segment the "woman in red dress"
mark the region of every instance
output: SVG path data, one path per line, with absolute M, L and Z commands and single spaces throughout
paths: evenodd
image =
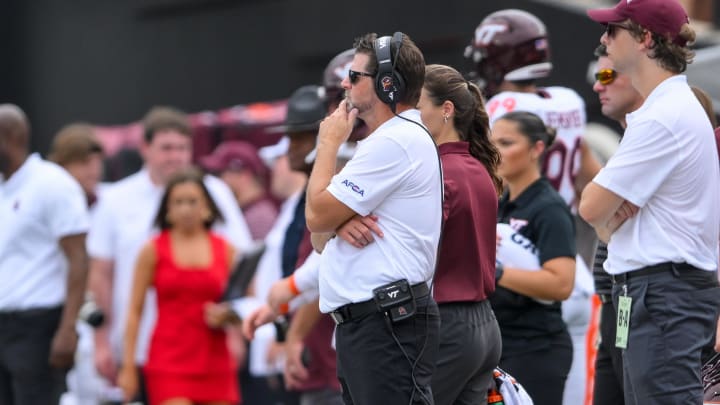
M 223 239 L 208 230 L 221 216 L 203 183 L 201 174 L 192 169 L 178 174 L 169 181 L 155 223 L 162 232 L 149 241 L 140 252 L 136 266 L 125 338 L 124 359 L 118 381 L 127 399 L 138 391 L 138 377 L 134 362 L 138 327 L 147 290 L 152 286 L 157 293 L 158 316 L 153 333 L 147 362 L 143 371 L 151 405 L 188 405 L 197 404 L 228 405 L 240 402 L 236 376 L 236 367 L 227 348 L 225 332 L 222 328 L 211 328 L 205 321 L 204 306 L 219 301 L 228 281 L 229 270 L 235 254 L 233 248 Z

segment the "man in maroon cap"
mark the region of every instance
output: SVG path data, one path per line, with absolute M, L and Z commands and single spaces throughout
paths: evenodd
M 718 237 L 720 230 L 720 173 L 712 127 L 702 107 L 688 85 L 684 72 L 693 55 L 688 46 L 696 39 L 684 10 L 676 0 L 622 0 L 613 8 L 587 11 L 591 18 L 607 27 L 601 39 L 616 70 L 629 76 L 633 86 L 645 100 L 639 109 L 626 115 L 627 128 L 617 152 L 583 192 L 579 209 L 584 219 L 594 226 L 600 238 L 608 243 L 608 257 L 603 266 L 613 280 L 613 300 L 617 313 L 617 330 L 614 344 L 623 350 L 625 404 L 701 404 L 703 395 L 700 355 L 702 347 L 711 339 L 717 315 L 720 292 L 717 279 Z
M 226 141 L 218 146 L 211 155 L 206 156 L 200 160 L 200 165 L 207 170 L 216 174 L 228 185 L 233 192 L 244 215 L 253 240 L 263 240 L 272 227 L 278 213 L 277 206 L 267 193 L 268 170 L 260 158 L 256 149 L 252 144 L 242 141 Z

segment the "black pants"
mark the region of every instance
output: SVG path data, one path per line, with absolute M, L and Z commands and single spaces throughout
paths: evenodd
M 488 300 L 480 302 L 447 303 L 439 305 L 441 321 L 439 352 L 437 366 L 432 381 L 432 388 L 436 405 L 469 405 L 486 403 L 488 390 L 493 378 L 493 371 L 499 362 L 502 349 L 500 330 Z
M 624 405 L 622 358 L 622 351 L 615 346 L 616 334 L 616 313 L 612 301 L 602 303 L 599 326 L 600 336 L 595 365 L 595 374 L 593 396 L 593 405 Z
M 717 286 L 717 273 L 698 270 L 675 270 L 662 273 L 632 277 L 613 286 L 613 298 L 616 309 L 619 296 L 624 294 L 627 287 L 627 295 L 632 298 L 627 349 L 623 350 L 623 362 L 625 403 L 635 405 L 661 405 L 702 404 L 703 390 L 700 377 L 701 363 L 701 349 L 711 337 L 717 321 L 720 290 Z
M 53 369 L 49 364 L 49 358 L 51 343 L 60 321 L 62 307 L 47 309 L 35 309 L 23 311 L 5 312 L 0 312 L 0 405 L 41 405 L 58 404 L 60 397 L 66 390 L 66 374 L 68 370 Z
M 562 405 L 565 383 L 572 363 L 573 351 L 572 341 L 567 331 L 563 331 L 553 337 L 550 345 L 539 350 L 531 351 L 515 354 L 504 351 L 500 363 L 500 367 L 514 377 L 526 390 L 532 399 L 535 405 Z M 528 345 L 533 345 L 532 340 L 527 340 Z
M 337 363 L 338 377 L 343 389 L 343 398 L 346 404 L 362 405 L 395 404 L 399 405 L 416 404 L 433 405 L 433 397 L 430 385 L 438 354 L 438 338 L 440 319 L 437 304 L 430 296 L 417 299 L 417 313 L 413 317 L 388 326 L 385 315 L 377 312 L 338 325 L 336 331 Z

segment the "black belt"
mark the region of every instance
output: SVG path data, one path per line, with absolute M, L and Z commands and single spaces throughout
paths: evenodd
M 14 310 L 0 310 L 0 319 L 5 320 L 26 319 L 51 315 L 62 312 L 63 306 L 58 306 L 56 307 L 41 307 L 24 309 Z
M 370 300 L 344 305 L 329 313 L 331 317 L 337 325 L 359 318 L 363 317 L 374 312 L 378 312 L 378 308 L 376 303 L 372 298 Z M 426 283 L 422 282 L 414 285 L 411 288 L 414 296 L 416 300 L 429 294 L 429 289 Z
M 633 278 L 644 276 L 648 276 L 660 273 L 672 272 L 673 268 L 682 271 L 704 271 L 686 263 L 678 263 L 667 262 L 645 267 L 638 270 L 635 270 L 620 274 L 614 275 L 610 275 L 614 284 L 622 284 Z

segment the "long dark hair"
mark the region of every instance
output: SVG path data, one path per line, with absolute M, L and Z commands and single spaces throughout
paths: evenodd
M 532 113 L 524 111 L 513 111 L 502 116 L 497 120 L 507 120 L 516 123 L 519 131 L 523 135 L 529 140 L 532 145 L 539 141 L 544 142 L 545 148 L 539 159 L 540 164 L 545 164 L 545 157 L 550 147 L 553 143 L 556 137 L 557 132 L 555 128 L 546 126 L 540 117 Z
M 163 230 L 171 228 L 172 224 L 167 220 L 169 195 L 176 186 L 185 183 L 193 183 L 199 186 L 208 204 L 211 214 L 210 218 L 206 219 L 203 224 L 207 230 L 218 220 L 223 220 L 223 217 L 203 181 L 204 177 L 203 173 L 194 168 L 189 168 L 172 175 L 167 184 L 163 195 L 161 201 L 160 207 L 154 222 L 155 226 Z
M 469 142 L 469 153 L 483 164 L 489 173 L 498 194 L 502 192 L 503 186 L 502 180 L 497 174 L 497 167 L 500 162 L 500 153 L 490 140 L 490 132 L 488 115 L 484 107 L 484 103 L 480 89 L 473 83 L 466 81 L 458 71 L 450 66 L 433 64 L 427 66 L 424 87 L 433 105 L 440 106 L 446 100 L 453 103 L 455 110 L 453 118 L 453 123 L 463 141 Z

